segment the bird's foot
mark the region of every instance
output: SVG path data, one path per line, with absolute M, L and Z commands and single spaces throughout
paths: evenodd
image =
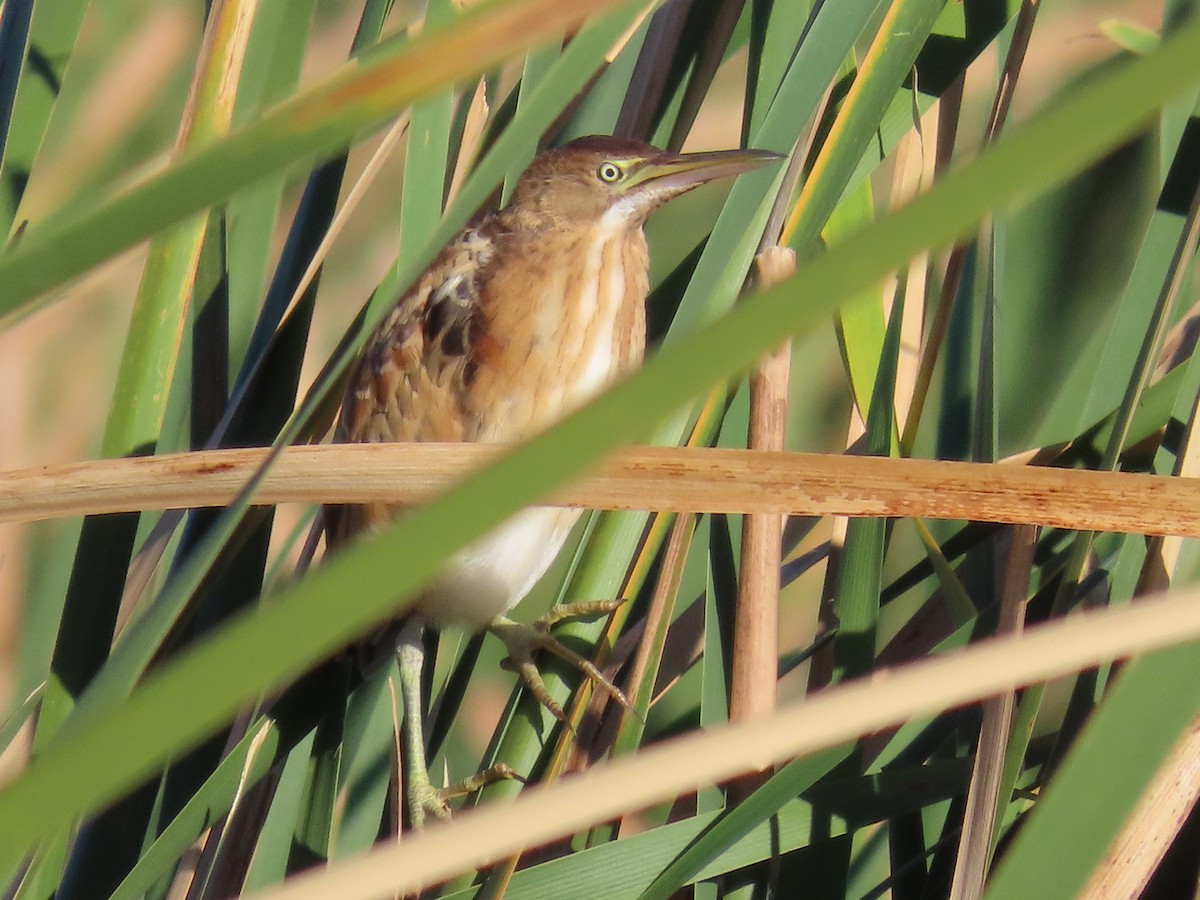
M 410 821 L 413 828 L 421 828 L 427 819 L 448 820 L 451 816 L 449 801 L 476 793 L 491 784 L 507 779 L 524 780 L 505 763 L 498 763 L 454 784 L 441 788 L 434 787 L 426 773 L 409 772 L 410 781 L 406 793 Z
M 552 653 L 580 670 L 625 709 L 631 709 L 625 694 L 608 679 L 591 661 L 568 648 L 548 632 L 551 627 L 563 620 L 610 614 L 625 601 L 619 600 L 585 601 L 555 606 L 532 625 L 524 625 L 500 616 L 488 626 L 489 630 L 504 642 L 508 651 L 508 659 L 501 664 L 509 670 L 517 672 L 531 692 L 559 721 L 566 722 L 566 716 L 561 706 L 549 694 L 532 655 L 539 649 Z

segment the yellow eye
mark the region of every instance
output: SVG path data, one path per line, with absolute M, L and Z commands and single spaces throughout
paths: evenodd
M 617 182 L 623 177 L 623 171 L 616 163 L 609 161 L 602 162 L 597 170 L 597 177 L 603 182 L 610 184 Z

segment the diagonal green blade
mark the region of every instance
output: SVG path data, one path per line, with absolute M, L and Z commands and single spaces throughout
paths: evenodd
M 29 301 L 168 226 L 181 221 L 262 178 L 336 153 L 357 138 L 382 126 L 413 101 L 459 79 L 476 74 L 533 44 L 562 32 L 589 14 L 620 4 L 620 0 L 491 0 L 467 11 L 452 30 L 428 30 L 405 44 L 389 47 L 342 67 L 333 75 L 228 136 L 184 157 L 178 164 L 117 195 L 63 211 L 27 233 L 15 250 L 0 259 L 0 320 L 21 310 Z
M 831 310 L 927 247 L 944 245 L 966 233 L 987 211 L 1009 208 L 1060 182 L 1144 125 L 1158 107 L 1200 78 L 1193 61 L 1200 55 L 1200 23 L 1182 29 L 1153 54 L 1094 79 L 1067 102 L 1017 128 L 970 165 L 946 177 L 940 185 L 813 262 L 790 281 L 751 299 L 715 324 L 663 351 L 640 372 L 568 419 L 372 539 L 346 549 L 341 556 L 147 678 L 122 707 L 67 732 L 0 793 L 0 868 L 10 867 L 39 840 L 113 799 L 170 757 L 211 732 L 261 692 L 280 685 L 341 644 L 395 612 L 395 594 L 412 592 L 433 576 L 447 554 L 484 534 L 514 511 L 576 475 L 609 450 L 646 432 L 658 419 L 717 380 L 744 370 L 782 337 L 823 323 Z M 111 762 L 101 771 L 92 764 L 98 753 Z M 169 719 L 178 727 L 157 727 Z

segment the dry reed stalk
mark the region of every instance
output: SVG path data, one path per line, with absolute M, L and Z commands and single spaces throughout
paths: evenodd
M 784 516 L 780 514 L 757 514 L 746 516 L 743 523 L 739 591 L 734 627 L 729 716 L 731 721 L 744 721 L 770 712 L 775 708 L 779 653 L 778 616 Z M 762 359 L 751 376 L 748 445 L 751 452 L 782 451 L 785 445 L 792 347 L 789 341 Z M 766 288 L 782 282 L 794 273 L 796 266 L 795 252 L 787 248 L 769 246 L 756 257 L 758 283 Z M 730 785 L 730 802 L 746 798 L 771 774 L 765 770 Z
M 1129 606 L 1091 611 L 941 655 L 831 688 L 766 717 L 671 739 L 630 756 L 596 766 L 585 775 L 526 790 L 510 804 L 482 807 L 465 812 L 446 825 L 430 828 L 400 846 L 379 846 L 361 855 L 297 877 L 259 896 L 258 900 L 307 900 L 335 896 L 343 900 L 383 896 L 392 891 L 415 892 L 528 847 L 536 846 L 695 789 L 867 734 L 1025 685 L 1057 678 L 1119 657 L 1151 651 L 1200 637 L 1200 591 L 1193 590 Z
M 538 502 L 599 509 L 930 518 L 1054 526 L 1070 529 L 1200 537 L 1200 479 L 992 464 L 727 449 L 634 447 L 619 451 L 593 473 Z M 267 457 L 268 449 L 249 448 L 98 461 L 0 472 L 0 523 L 123 511 L 226 505 Z M 266 477 L 255 503 L 403 503 L 427 500 L 502 452 L 501 446 L 430 444 L 326 445 L 288 448 Z

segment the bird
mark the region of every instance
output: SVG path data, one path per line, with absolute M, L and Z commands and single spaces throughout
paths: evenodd
M 649 291 L 649 251 L 643 228 L 648 216 L 669 200 L 710 181 L 754 169 L 780 159 L 777 154 L 752 149 L 673 154 L 632 139 L 593 134 L 538 154 L 518 178 L 508 205 L 477 218 L 446 245 L 380 323 L 352 366 L 333 440 L 340 442 L 449 442 L 514 443 L 531 436 L 577 408 L 641 362 L 646 342 L 645 302 Z M 562 709 L 548 696 L 532 658 L 538 648 L 567 659 L 623 704 L 625 696 L 590 663 L 548 635 L 549 624 L 564 617 L 611 612 L 617 601 L 572 604 L 557 608 L 532 626 L 513 622 L 504 615 L 524 597 L 551 565 L 581 511 L 530 507 L 452 557 L 388 635 L 399 663 L 407 811 L 411 827 L 449 815 L 448 798 L 455 790 L 434 788 L 425 762 L 420 691 L 424 625 L 490 631 L 505 642 L 510 662 L 540 701 L 562 720 Z M 384 527 L 404 510 L 396 505 L 377 503 L 326 507 L 327 548 L 334 550 L 359 534 Z M 484 773 L 467 788 L 509 774 L 501 768 Z

